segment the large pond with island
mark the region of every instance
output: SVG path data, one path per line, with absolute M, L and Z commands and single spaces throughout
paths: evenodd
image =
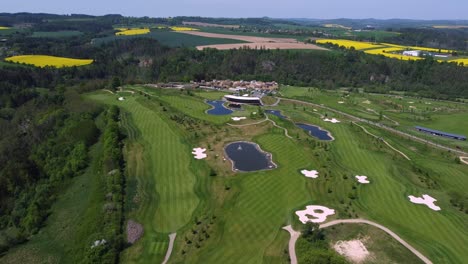
M 221 100 L 208 100 L 205 102 L 213 107 L 214 108 L 207 110 L 208 115 L 209 114 L 214 115 L 228 115 L 234 112 L 224 106 L 225 101 Z
M 233 171 L 238 171 L 249 172 L 263 170 L 267 170 L 276 168 L 277 166 L 272 160 L 272 155 L 269 153 L 262 150 L 259 145 L 255 143 L 242 141 L 233 142 L 226 145 L 225 150 L 227 157 L 231 160 L 232 164 Z

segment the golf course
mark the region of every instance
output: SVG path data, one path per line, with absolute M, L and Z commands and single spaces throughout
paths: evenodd
M 281 227 L 290 225 L 299 232 L 303 226 L 295 212 L 309 205 L 325 206 L 334 210 L 335 214 L 327 217 L 326 221 L 341 219 L 364 219 L 375 222 L 391 230 L 434 263 L 463 263 L 468 257 L 465 247 L 468 235 L 467 212 L 463 205 L 467 199 L 464 186 L 468 186 L 468 166 L 457 161 L 457 156 L 364 123 L 355 124 L 349 118 L 323 108 L 282 100 L 278 105 L 264 109 L 279 110 L 287 119 L 264 113 L 260 108 L 248 106 L 229 115 L 210 115 L 205 112 L 212 107 L 204 101 L 221 99 L 224 93 L 198 90 L 195 94 L 184 91 L 133 86 L 128 86 L 115 93 L 101 91 L 85 94 L 84 98 L 105 106 L 114 105 L 120 107 L 120 128 L 126 136 L 124 147 L 127 181 L 126 218 L 140 223 L 144 230 L 142 237 L 124 251 L 121 258 L 124 263 L 147 263 L 162 262 L 168 248 L 170 233 L 177 233 L 169 263 L 288 263 L 288 248 L 289 234 Z M 264 152 L 271 153 L 276 169 L 251 172 L 234 172 L 224 152 L 224 147 L 234 141 L 247 141 L 257 143 Z M 379 119 L 379 115 L 362 109 L 356 102 L 337 103 L 345 100 L 342 94 L 321 92 L 306 88 L 281 88 L 282 97 L 299 98 L 366 118 Z M 418 258 L 391 238 L 372 230 L 360 228 L 363 233 L 379 241 L 379 249 L 391 248 L 408 255 L 408 263 L 420 263 Z M 410 119 L 424 115 L 402 112 L 383 112 L 389 119 L 381 118 L 382 122 L 398 122 L 407 131 L 412 124 Z M 311 124 L 329 131 L 333 137 L 333 141 L 318 140 L 294 124 Z M 411 203 L 408 195 L 420 196 L 424 194 L 434 197 L 441 210 L 435 211 L 423 205 Z M 451 124 L 438 118 L 445 114 L 439 110 L 430 120 L 414 122 L 450 130 Z M 463 113 L 467 106 L 435 101 L 433 106 Z M 193 159 L 192 148 L 206 148 L 207 159 Z M 318 171 L 318 178 L 307 178 L 299 172 L 304 169 Z M 370 184 L 360 184 L 356 179 L 355 175 L 366 175 Z M 354 102 L 363 98 L 378 101 L 371 95 L 362 93 Z M 323 117 L 336 118 L 340 123 L 325 122 Z M 235 116 L 247 118 L 237 123 L 230 119 Z M 305 251 L 298 250 L 299 264 Z M 386 261 L 395 261 L 389 252 Z M 274 122 L 259 122 L 266 118 Z M 340 237 L 336 230 L 332 237 Z M 376 263 L 369 256 L 368 263 Z M 409 160 L 394 150 L 404 153 Z M 363 128 L 377 137 L 370 136 Z M 384 139 L 392 148 L 378 138 Z M 435 139 L 443 143 L 448 140 Z M 376 107 L 377 112 L 384 110 Z

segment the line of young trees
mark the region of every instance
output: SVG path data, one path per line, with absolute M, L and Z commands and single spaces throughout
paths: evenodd
M 94 235 L 95 241 L 89 241 L 90 246 L 96 241 L 100 241 L 97 246 L 90 247 L 86 254 L 86 263 L 118 263 L 120 251 L 122 250 L 124 245 L 123 234 L 123 230 L 124 214 L 123 216 L 124 202 L 125 179 L 124 172 L 124 164 L 122 152 L 122 135 L 120 132 L 118 123 L 120 114 L 118 107 L 112 105 L 105 113 L 104 117 L 106 125 L 102 137 L 103 146 L 102 167 L 102 174 L 105 182 L 106 194 L 103 198 L 105 202 L 102 214 L 100 233 Z

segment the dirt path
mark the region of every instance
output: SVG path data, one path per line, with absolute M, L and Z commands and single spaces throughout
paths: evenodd
M 253 125 L 260 124 L 264 122 L 269 120 L 267 116 L 265 119 L 258 122 L 246 124 L 237 125 L 228 123 L 226 124 L 233 127 L 241 127 Z
M 288 134 L 288 130 L 287 129 L 280 126 L 276 124 L 276 122 L 272 120 L 267 117 L 268 120 L 271 121 L 274 126 L 284 130 L 285 134 L 285 136 L 291 139 L 293 138 Z
M 176 237 L 176 233 L 171 233 L 169 236 L 170 242 L 169 240 L 169 245 L 166 253 L 165 258 L 162 263 L 162 264 L 166 264 L 168 261 L 171 255 L 173 249 L 174 243 Z
M 112 94 L 116 94 L 112 91 L 107 89 L 101 89 L 104 91 L 108 92 Z
M 376 138 L 381 140 L 383 142 L 389 147 L 401 155 L 408 160 L 411 160 L 407 155 L 400 151 L 395 148 L 382 138 L 375 135 L 371 133 L 365 128 L 358 124 L 354 122 L 352 122 L 353 124 L 358 126 L 363 129 L 364 132 Z
M 467 165 L 468 165 L 468 157 L 465 157 L 461 156 L 459 157 L 461 162 Z
M 431 141 L 420 138 L 411 134 L 394 129 L 376 122 L 370 121 L 366 119 L 357 117 L 352 115 L 326 106 L 298 100 L 285 98 L 281 98 L 282 100 L 287 101 L 295 102 L 312 106 L 325 109 L 342 115 L 347 117 L 355 121 L 360 121 L 377 127 L 406 138 L 411 140 L 416 141 L 441 149 L 446 150 L 463 155 L 468 155 L 468 153 L 460 150 L 455 149 L 438 144 Z
M 195 47 L 199 50 L 202 50 L 206 48 L 212 48 L 220 50 L 225 50 L 245 48 L 247 47 L 251 49 L 289 49 L 312 50 L 328 50 L 313 44 L 301 43 L 292 43 L 286 42 L 282 43 L 278 42 L 270 43 L 272 42 L 251 42 L 253 43 L 248 43 L 226 44 L 222 44 L 204 45 Z
M 428 264 L 433 264 L 430 260 L 417 250 L 405 241 L 392 231 L 389 229 L 381 225 L 374 222 L 363 219 L 346 219 L 342 220 L 336 220 L 323 224 L 320 225 L 320 228 L 325 228 L 336 225 L 341 224 L 366 224 L 374 226 L 387 233 L 413 253 L 418 257 L 425 263 Z
M 282 228 L 283 229 L 290 233 L 290 238 L 288 246 L 288 248 L 290 259 L 290 263 L 293 264 L 297 264 L 297 258 L 295 250 L 295 245 L 301 233 L 294 230 L 291 225 L 289 225 Z

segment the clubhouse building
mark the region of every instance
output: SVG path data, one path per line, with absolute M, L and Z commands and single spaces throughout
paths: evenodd
M 262 104 L 262 103 L 259 97 L 240 96 L 230 95 L 225 95 L 224 98 L 228 101 L 235 104 L 242 104 L 257 105 L 261 106 Z

